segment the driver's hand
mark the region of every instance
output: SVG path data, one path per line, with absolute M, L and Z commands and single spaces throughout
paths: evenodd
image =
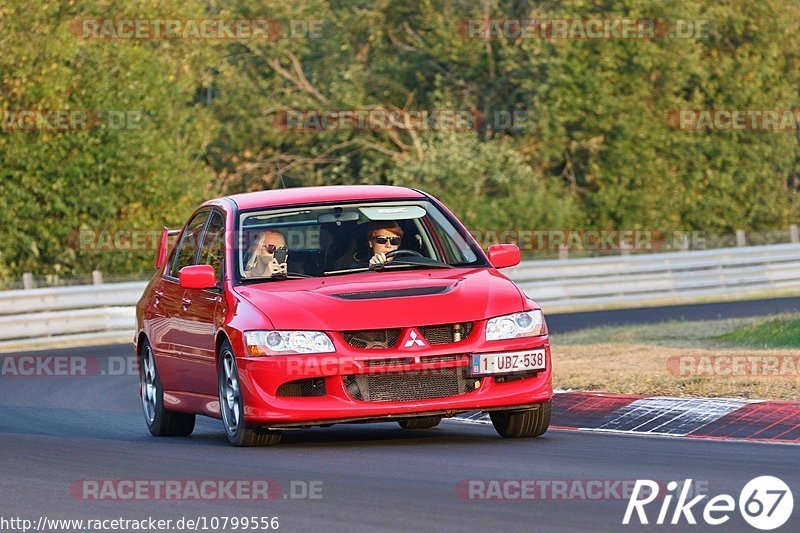
M 369 264 L 370 266 L 381 265 L 386 263 L 387 262 L 387 258 L 385 253 L 380 253 L 375 255 L 370 259 Z
M 287 263 L 279 263 L 274 257 L 268 264 L 266 274 L 271 277 L 277 274 L 287 274 Z

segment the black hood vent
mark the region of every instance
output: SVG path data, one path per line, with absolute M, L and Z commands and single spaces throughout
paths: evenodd
M 398 289 L 394 289 L 370 291 L 364 291 L 333 294 L 332 296 L 343 299 L 352 300 L 363 300 L 419 296 L 442 294 L 450 290 L 450 286 L 432 286 L 430 287 L 421 287 Z

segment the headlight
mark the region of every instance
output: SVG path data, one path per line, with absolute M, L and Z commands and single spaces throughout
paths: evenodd
M 541 310 L 532 310 L 493 318 L 488 320 L 486 328 L 486 341 L 509 339 L 520 337 L 524 337 L 544 335 L 546 331 L 543 315 Z
M 249 356 L 256 356 L 327 353 L 335 352 L 335 348 L 331 340 L 324 332 L 314 331 L 273 330 L 271 331 L 250 331 L 245 333 L 245 339 Z

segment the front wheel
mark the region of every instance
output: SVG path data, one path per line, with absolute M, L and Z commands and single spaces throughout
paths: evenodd
M 139 354 L 140 370 L 140 391 L 145 419 L 149 432 L 155 436 L 187 436 L 192 433 L 195 425 L 196 416 L 192 414 L 170 411 L 164 408 L 163 390 L 150 343 L 145 339 L 142 343 Z
M 244 417 L 244 404 L 241 392 L 237 367 L 232 348 L 229 342 L 225 341 L 220 349 L 218 376 L 220 410 L 222 415 L 223 423 L 229 442 L 235 446 L 266 446 L 278 444 L 281 439 L 281 432 L 272 430 L 250 427 L 245 424 Z
M 530 438 L 539 436 L 545 433 L 549 427 L 551 415 L 551 399 L 533 408 L 522 411 L 498 411 L 490 412 L 490 416 L 493 426 L 500 435 L 507 438 Z

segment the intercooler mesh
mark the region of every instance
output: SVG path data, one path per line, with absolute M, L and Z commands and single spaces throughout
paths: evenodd
M 350 396 L 359 401 L 376 402 L 411 401 L 460 395 L 474 391 L 476 380 L 465 376 L 463 367 L 427 370 L 408 372 L 390 372 L 353 375 L 344 377 L 344 384 Z

